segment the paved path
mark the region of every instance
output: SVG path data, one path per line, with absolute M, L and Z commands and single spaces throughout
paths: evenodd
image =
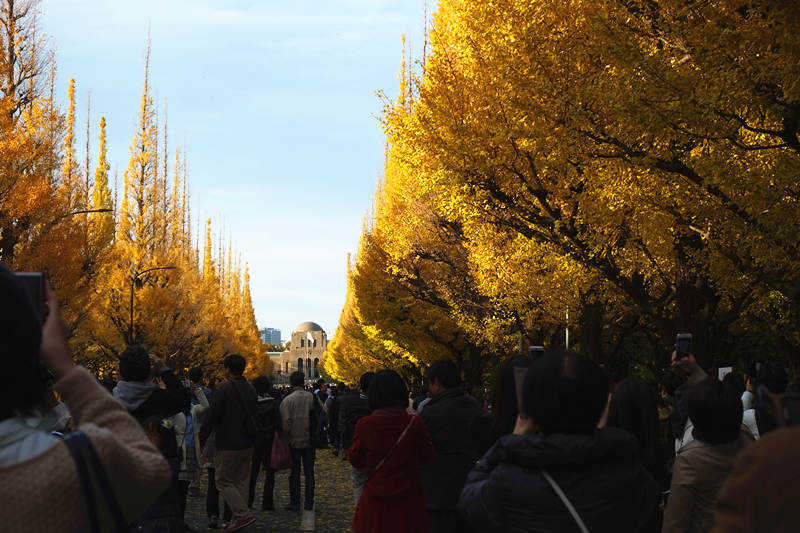
M 352 489 L 349 463 L 333 456 L 330 450 L 317 450 L 316 471 L 316 531 L 320 533 L 352 533 L 350 525 L 354 509 L 352 498 Z M 283 507 L 289 503 L 288 482 L 288 470 L 277 472 L 274 495 L 276 511 L 260 512 L 261 492 L 263 488 L 263 471 L 260 477 L 255 500 L 256 506 L 255 514 L 257 521 L 255 525 L 244 529 L 242 533 L 296 532 L 300 521 L 300 512 L 284 511 Z M 187 502 L 186 523 L 198 532 L 220 532 L 219 529 L 209 531 L 205 511 L 205 500 L 206 478 L 204 473 L 200 486 L 200 492 L 195 496 L 190 495 Z

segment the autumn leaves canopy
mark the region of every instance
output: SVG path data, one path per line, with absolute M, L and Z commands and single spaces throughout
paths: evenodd
M 252 374 L 272 371 L 259 338 L 250 297 L 248 272 L 229 246 L 213 246 L 210 221 L 206 223 L 204 254 L 200 257 L 198 236 L 193 238 L 185 154 L 169 155 L 166 121 L 159 122 L 146 71 L 137 124 L 131 145 L 129 164 L 123 175 L 122 191 L 115 194 L 106 149 L 106 120 L 100 118 L 97 163 L 90 161 L 87 119 L 85 161 L 77 162 L 74 79 L 69 81 L 66 113 L 55 103 L 55 67 L 50 49 L 36 29 L 37 1 L 1 0 L 0 5 L 0 174 L 0 260 L 15 270 L 45 271 L 62 301 L 71 343 L 80 362 L 100 374 L 110 372 L 126 343 L 141 343 L 165 357 L 169 365 L 179 370 L 198 365 L 220 371 L 219 362 L 224 354 L 238 352 L 248 357 Z
M 574 344 L 611 368 L 635 367 L 652 375 L 667 364 L 676 332 L 693 332 L 697 354 L 703 364 L 734 363 L 775 356 L 797 365 L 800 355 L 800 49 L 800 16 L 794 4 L 780 1 L 609 1 L 442 0 L 429 37 L 433 52 L 413 68 L 402 68 L 399 101 L 387 106 L 383 122 L 388 138 L 386 172 L 349 273 L 349 289 L 338 332 L 323 364 L 330 376 L 352 381 L 361 369 L 387 365 L 414 374 L 418 365 L 445 355 L 457 359 L 472 382 L 477 384 L 496 360 L 526 344 L 563 345 L 567 309 Z

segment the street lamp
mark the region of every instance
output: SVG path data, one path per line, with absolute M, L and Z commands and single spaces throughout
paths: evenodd
M 155 267 L 139 272 L 134 272 L 131 278 L 130 303 L 130 316 L 128 336 L 130 344 L 133 344 L 134 316 L 134 297 L 135 283 L 142 280 L 140 278 L 145 274 L 155 271 L 164 270 L 172 270 L 178 268 L 174 266 L 167 266 L 165 267 Z
M 114 210 L 107 208 L 102 208 L 100 209 L 77 210 L 62 215 L 56 218 L 50 222 L 51 227 L 56 225 L 57 223 L 65 218 L 81 214 L 100 213 L 110 213 Z

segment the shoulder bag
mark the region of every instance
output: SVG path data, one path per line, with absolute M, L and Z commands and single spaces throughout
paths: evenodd
M 77 430 L 65 436 L 63 441 L 74 460 L 81 487 L 82 495 L 86 509 L 91 533 L 101 533 L 97 509 L 97 502 L 94 492 L 93 478 L 97 483 L 101 492 L 104 496 L 115 525 L 117 531 L 122 532 L 128 530 L 128 526 L 101 461 L 92 443 L 83 431 Z
M 247 434 L 251 439 L 255 439 L 263 430 L 261 423 L 248 407 L 246 405 L 239 389 L 235 382 L 231 381 L 231 385 L 234 389 L 237 397 L 241 406 L 245 421 L 245 429 Z
M 553 489 L 561 500 L 580 529 L 581 533 L 589 533 L 588 529 L 569 499 L 558 484 L 543 467 L 540 471 L 543 476 Z
M 392 447 L 386 455 L 376 466 L 372 473 L 373 477 L 391 456 L 407 433 L 417 417 L 416 415 L 412 415 L 411 419 L 405 428 Z

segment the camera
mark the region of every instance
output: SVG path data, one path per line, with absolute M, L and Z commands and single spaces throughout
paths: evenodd
M 16 272 L 15 276 L 23 282 L 30 297 L 36 314 L 40 324 L 44 324 L 47 316 L 47 307 L 45 301 L 45 284 L 43 272 Z

